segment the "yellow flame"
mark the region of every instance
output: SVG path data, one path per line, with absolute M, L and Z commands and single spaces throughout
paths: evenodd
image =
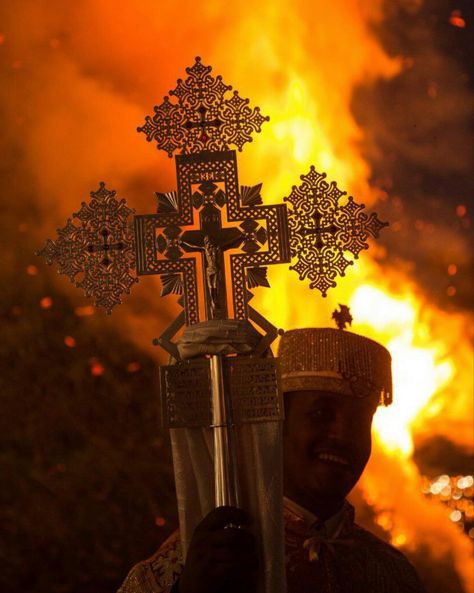
M 402 297 L 393 296 L 373 285 L 363 285 L 357 288 L 350 301 L 353 314 L 358 321 L 367 325 L 372 330 L 366 333 L 381 335 L 392 356 L 392 364 L 395 398 L 391 408 L 379 409 L 374 419 L 374 427 L 385 447 L 390 451 L 398 451 L 408 457 L 413 451 L 413 442 L 410 429 L 412 424 L 436 392 L 440 390 L 452 379 L 454 372 L 454 363 L 450 358 L 443 358 L 442 345 L 426 345 L 426 339 L 430 334 L 429 328 L 420 318 L 420 301 L 412 294 L 406 294 Z

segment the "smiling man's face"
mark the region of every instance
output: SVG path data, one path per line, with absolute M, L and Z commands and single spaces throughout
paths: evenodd
M 371 450 L 371 428 L 374 406 L 358 398 L 324 391 L 299 391 L 285 394 L 284 467 L 286 496 L 315 514 L 322 519 L 329 517 L 339 509 L 344 499 L 357 482 L 369 458 Z

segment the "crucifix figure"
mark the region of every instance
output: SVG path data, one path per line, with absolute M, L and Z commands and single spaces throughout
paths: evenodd
M 209 295 L 210 310 L 209 319 L 215 319 L 217 315 L 222 302 L 222 296 L 223 281 L 224 277 L 222 273 L 223 263 L 223 252 L 226 248 L 225 245 L 221 245 L 213 238 L 206 234 L 203 240 L 203 245 L 194 245 L 183 237 L 182 244 L 188 251 L 202 251 L 205 257 L 204 262 L 206 281 L 206 289 Z
M 223 247 L 216 243 L 215 243 L 213 239 L 205 234 L 204 241 L 205 264 L 206 270 L 207 284 L 207 288 L 210 293 L 211 309 L 212 314 L 210 318 L 214 318 L 219 305 L 219 286 L 222 281 L 221 268 Z
M 194 205 L 205 204 L 199 213 L 200 225 L 200 231 L 187 231 L 182 234 L 181 243 L 184 250 L 188 252 L 201 252 L 203 256 L 203 272 L 205 284 L 207 315 L 208 319 L 227 318 L 227 303 L 224 264 L 224 252 L 230 249 L 239 247 L 244 238 L 243 231 L 236 227 L 222 228 L 222 218 L 219 204 L 223 206 L 227 201 L 223 190 L 216 191 L 218 187 L 212 183 L 204 183 L 199 186 L 199 191 L 194 193 L 193 198 Z
M 281 466 L 278 461 L 281 450 L 282 403 L 277 359 L 266 355 L 278 333 L 275 327 L 250 305 L 253 288 L 269 285 L 266 275 L 268 265 L 291 262 L 300 279 L 309 278 L 311 288 L 318 288 L 323 295 L 352 262 L 346 258 L 348 252 L 357 258 L 369 235 L 376 237 L 384 225 L 373 212 L 369 217 L 351 196 L 342 207 L 338 201 L 345 194 L 312 167 L 299 186 L 294 186 L 283 204 L 263 205 L 260 186 L 239 186 L 236 153 L 231 146 L 241 149 L 268 118 L 235 91 L 228 97 L 231 88 L 197 58 L 195 64 L 186 70 L 187 74 L 137 130 L 171 157 L 176 150 L 177 191 L 159 193 L 156 213 L 136 215 L 130 222 L 132 211 L 102 184 L 77 214 L 58 233 L 57 241 L 49 240 L 40 252 L 50 264 L 57 261 L 60 270 L 110 312 L 137 279 L 130 273 L 135 268 L 137 276 L 158 274 L 163 284 L 162 295 L 177 294 L 182 311 L 156 341 L 170 354 L 173 364 L 160 367 L 162 410 L 166 426 L 170 428 L 180 511 L 181 540 L 185 553 L 193 528 L 212 507 L 224 505 L 245 506 L 264 535 L 260 551 L 263 569 L 259 577 L 260 593 L 280 593 L 284 584 L 284 561 L 281 548 L 282 534 Z M 206 320 L 218 323 L 224 319 L 238 331 L 244 325 L 258 331 L 259 341 L 248 356 L 217 354 L 183 361 L 174 338 L 181 331 L 199 331 L 203 308 Z M 197 276 L 199 252 L 202 264 L 204 290 L 200 290 Z M 258 463 L 258 476 L 251 470 Z M 109 243 L 109 234 L 117 241 Z M 194 221 L 199 213 L 199 227 Z

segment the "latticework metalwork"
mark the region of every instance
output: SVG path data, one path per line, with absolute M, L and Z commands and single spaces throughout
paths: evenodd
M 161 104 L 154 107 L 154 115 L 145 117 L 145 124 L 137 129 L 143 132 L 149 142 L 155 141 L 158 149 L 163 149 L 171 158 L 175 151 L 190 153 L 206 151 L 223 151 L 234 145 L 240 152 L 245 143 L 252 141 L 252 134 L 261 130 L 262 123 L 270 118 L 261 115 L 259 107 L 251 107 L 248 100 L 240 97 L 237 90 L 228 95 L 232 87 L 223 83 L 221 75 L 215 77 L 211 75 L 212 67 L 202 65 L 200 57 L 196 57 L 194 65 L 185 69 L 188 76 L 185 80 L 178 79 L 176 88 L 170 91 Z
M 163 346 L 176 358 L 177 350 L 171 339 L 183 326 L 198 323 L 204 311 L 206 319 L 250 319 L 266 332 L 265 345 L 276 335 L 276 328 L 249 306 L 253 289 L 259 286 L 268 287 L 267 266 L 291 261 L 301 280 L 309 278 L 311 288 L 317 288 L 324 296 L 353 261 L 347 255 L 357 258 L 361 250 L 366 249 L 368 236 L 376 237 L 385 224 L 374 213 L 367 215 L 363 206 L 349 197 L 343 206 L 338 202 L 345 194 L 312 167 L 285 200 L 289 204 L 263 205 L 260 186 L 239 186 L 235 151 L 228 149 L 232 145 L 241 150 L 269 117 L 262 116 L 258 107 L 253 107 L 218 76 L 213 76 L 211 67 L 203 65 L 198 56 L 193 66 L 186 69 L 187 78 L 178 80 L 177 85 L 138 130 L 170 156 L 176 154 L 177 190 L 157 194 L 157 213 L 134 216 L 134 236 L 129 219 L 132 211 L 102 184 L 91 200 L 69 219 L 55 241 L 48 240 L 41 252 L 49 264 L 57 262 L 60 271 L 110 313 L 124 292 L 128 293 L 136 279 L 131 273 L 136 263 L 137 275 L 160 275 L 163 295 L 178 295 L 183 311 L 161 337 Z
M 94 297 L 96 306 L 102 306 L 109 315 L 114 306 L 121 303 L 122 293 L 129 293 L 132 285 L 138 280 L 130 273 L 135 266 L 134 240 L 132 224 L 129 218 L 134 211 L 126 206 L 123 199 L 119 201 L 115 198 L 116 192 L 112 190 L 107 190 L 104 183 L 100 183 L 99 189 L 95 192 L 91 192 L 91 199 L 88 204 L 83 202 L 80 211 L 73 214 L 73 218 L 68 219 L 64 228 L 57 230 L 58 238 L 54 240 L 47 239 L 45 246 L 36 253 L 44 257 L 49 265 L 57 263 L 59 273 L 67 276 L 76 287 L 84 289 L 86 296 Z M 74 219 L 80 223 L 75 224 Z
M 325 173 L 318 173 L 312 166 L 309 173 L 301 176 L 302 183 L 298 186 L 294 186 L 289 196 L 283 199 L 289 204 L 288 219 L 289 223 L 291 255 L 297 262 L 289 267 L 298 273 L 300 280 L 310 279 L 310 288 L 317 288 L 325 298 L 328 288 L 336 286 L 335 278 L 339 275 L 344 277 L 346 268 L 354 263 L 345 256 L 350 253 L 356 260 L 361 251 L 368 248 L 367 240 L 369 236 L 378 237 L 380 230 L 389 224 L 379 220 L 376 213 L 364 213 L 365 205 L 356 203 L 350 195 L 343 206 L 338 202 L 347 193 L 338 189 L 336 182 L 327 183 Z
M 230 396 L 233 412 L 233 423 L 238 424 L 283 420 L 283 405 L 278 366 L 274 357 L 262 358 L 254 357 L 230 357 L 223 360 L 226 374 L 229 378 Z M 205 358 L 197 358 L 173 365 L 159 367 L 162 399 L 162 417 L 164 426 L 169 428 L 209 426 L 212 422 L 212 393 L 209 360 Z
M 159 274 L 163 285 L 162 294 L 183 294 L 186 325 L 199 322 L 199 308 L 196 254 L 202 258 L 204 277 L 209 266 L 205 245 L 205 238 L 209 237 L 219 249 L 221 258 L 226 250 L 239 248 L 239 252 L 232 252 L 230 256 L 230 270 L 232 285 L 233 317 L 246 320 L 249 314 L 248 302 L 252 295 L 249 290 L 259 286 L 269 286 L 266 274 L 266 266 L 290 261 L 286 206 L 282 204 L 274 206 L 263 206 L 260 193 L 261 184 L 254 187 L 238 187 L 236 153 L 229 151 L 209 154 L 181 155 L 176 158 L 177 176 L 180 192 L 158 193 L 158 213 L 135 217 L 138 275 Z M 225 318 L 227 314 L 224 276 L 219 283 L 222 289 L 216 308 L 212 311 L 208 308 L 208 316 Z M 204 283 L 206 302 L 210 300 L 210 288 Z M 195 216 L 199 216 L 199 230 L 193 230 Z M 229 224 L 226 228 L 221 224 L 225 218 Z M 223 273 L 223 259 L 220 266 Z

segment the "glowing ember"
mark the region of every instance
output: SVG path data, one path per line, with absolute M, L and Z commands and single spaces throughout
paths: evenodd
M 41 308 L 46 310 L 51 308 L 53 303 L 52 298 L 48 296 L 45 296 L 40 300 L 40 304 L 39 302 Z
M 141 368 L 140 363 L 139 363 L 135 361 L 128 363 L 128 364 L 126 368 L 127 372 L 132 373 L 138 372 L 140 369 Z
M 427 92 L 429 97 L 433 99 L 437 98 L 438 94 L 438 86 L 436 83 L 432 83 L 428 85 L 428 90 Z
M 456 275 L 457 271 L 457 266 L 454 264 L 450 264 L 448 267 L 448 274 L 451 276 Z
M 450 24 L 459 28 L 465 28 L 466 26 L 466 22 L 464 18 L 463 19 L 462 14 L 460 10 L 454 10 L 451 14 L 449 20 Z
M 159 527 L 163 527 L 166 523 L 166 520 L 162 517 L 161 516 L 157 516 L 156 518 L 155 516 L 155 525 Z
M 34 265 L 28 265 L 26 269 L 27 274 L 33 276 L 38 274 L 38 268 Z
M 49 468 L 48 473 L 51 474 L 65 473 L 66 469 L 66 468 L 65 464 L 61 463 L 59 463 Z
M 70 348 L 74 348 L 76 346 L 76 342 L 74 338 L 71 336 L 66 336 L 64 339 L 64 344 Z
M 96 377 L 100 376 L 104 374 L 105 370 L 104 366 L 95 358 L 91 358 L 89 361 L 91 375 Z
M 79 306 L 74 309 L 74 311 L 75 315 L 79 317 L 90 316 L 94 314 L 95 310 L 93 306 Z

